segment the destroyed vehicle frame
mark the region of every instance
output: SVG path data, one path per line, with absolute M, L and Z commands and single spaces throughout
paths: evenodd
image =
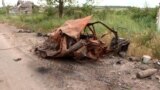
M 120 53 L 121 52 L 126 52 L 128 49 L 129 43 L 130 45 L 129 41 L 126 40 L 122 38 L 119 38 L 117 31 L 115 31 L 115 30 L 111 28 L 107 25 L 100 21 L 95 21 L 97 22 L 89 23 L 87 24 L 86 28 L 88 28 L 91 32 L 92 30 L 93 35 L 96 36 L 96 32 L 94 24 L 95 25 L 96 24 L 100 24 L 106 28 L 106 29 L 110 31 L 114 34 L 114 38 L 112 38 L 111 45 L 110 46 L 110 50 L 107 50 L 111 52 L 111 51 L 115 53 L 116 54 L 121 56 Z M 105 35 L 108 35 L 106 33 L 102 35 L 101 36 L 102 39 Z M 95 37 L 96 39 L 98 38 L 96 37 Z
M 87 58 L 96 60 L 105 55 L 111 52 L 118 54 L 123 51 L 124 52 L 126 52 L 128 48 L 129 43 L 127 40 L 119 38 L 117 32 L 102 22 L 99 21 L 91 23 L 88 22 L 90 19 L 87 18 L 91 18 L 90 17 L 86 17 L 86 18 L 74 20 L 78 23 L 74 23 L 74 21 L 69 21 L 67 22 L 62 26 L 51 33 L 48 38 L 43 44 L 44 45 L 38 46 L 35 50 L 36 54 L 37 54 L 43 58 L 52 57 L 72 57 L 76 59 L 78 59 Z M 95 24 L 100 24 L 102 25 L 114 34 L 114 38 L 111 41 L 111 42 L 110 46 L 105 46 L 105 45 L 102 41 L 98 39 L 96 35 Z M 87 32 L 86 36 L 84 33 L 86 29 L 87 27 L 92 33 L 93 34 L 88 34 Z M 101 36 L 101 38 L 105 36 L 105 34 Z M 75 24 L 75 26 L 73 25 L 71 24 Z M 110 47 L 109 49 L 107 48 Z M 86 20 L 88 19 L 88 21 Z M 69 27 L 70 25 L 71 27 Z

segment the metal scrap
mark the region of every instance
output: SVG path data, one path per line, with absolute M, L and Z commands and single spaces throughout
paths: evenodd
M 137 78 L 145 78 L 150 76 L 156 73 L 157 71 L 157 69 L 153 69 L 155 68 L 152 69 L 148 69 L 137 73 Z
M 37 47 L 36 46 L 35 53 L 44 58 L 49 57 L 72 57 L 78 59 L 87 58 L 96 60 L 103 56 L 108 54 L 112 52 L 119 54 L 119 52 L 126 52 L 128 48 L 129 43 L 130 42 L 124 39 L 120 39 L 116 31 L 109 27 L 105 24 L 99 21 L 91 23 L 90 22 L 92 16 L 89 16 L 84 18 L 73 20 L 69 20 L 64 23 L 65 24 L 55 30 L 49 34 L 48 39 L 41 45 Z M 109 30 L 114 34 L 114 38 L 111 40 L 111 44 L 110 46 L 106 46 L 104 42 L 103 42 L 97 37 L 94 25 L 96 24 L 100 24 L 102 25 Z M 85 31 L 88 28 L 90 30 L 91 34 L 90 34 Z M 102 35 L 103 38 L 106 35 Z

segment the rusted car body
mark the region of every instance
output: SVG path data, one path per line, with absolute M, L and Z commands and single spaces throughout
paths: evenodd
M 73 20 L 69 20 L 64 23 L 65 24 L 55 30 L 51 33 L 49 35 L 47 39 L 42 45 L 38 46 L 35 50 L 36 54 L 44 58 L 49 57 L 72 57 L 78 59 L 87 58 L 96 60 L 105 55 L 112 52 L 117 53 L 117 54 L 122 51 L 127 51 L 127 50 L 129 43 L 128 41 L 123 39 L 119 39 L 117 32 L 109 27 L 103 23 L 99 21 L 91 23 L 90 22 L 92 16 L 89 16 L 84 18 Z M 110 46 L 106 46 L 97 36 L 95 30 L 94 24 L 101 24 L 114 34 L 114 36 L 111 42 Z M 85 30 L 87 29 L 87 27 L 90 32 L 91 33 L 87 33 Z M 103 34 L 102 37 L 104 36 Z

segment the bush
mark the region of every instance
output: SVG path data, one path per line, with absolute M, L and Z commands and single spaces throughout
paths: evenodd
M 56 13 L 56 8 L 55 8 L 51 6 L 50 6 L 46 8 L 44 14 L 45 12 L 48 17 L 52 17 L 52 16 L 56 15 L 57 11 Z
M 84 6 L 81 8 L 81 12 L 82 11 L 84 16 L 87 16 L 92 14 L 93 12 L 93 6 L 92 5 L 88 5 L 87 3 L 82 5 Z
M 107 16 L 108 13 L 106 13 L 110 11 L 107 9 L 108 10 L 95 11 L 94 14 L 95 17 L 101 20 L 105 20 Z
M 0 8 L 0 14 L 6 14 L 6 9 L 4 8 Z
M 149 8 L 142 9 L 138 8 L 130 8 L 129 11 L 130 9 L 132 19 L 139 23 L 140 25 L 144 25 L 144 27 L 149 28 L 151 28 L 153 24 L 157 23 L 156 22 L 156 17 L 158 9 L 159 8 L 153 8 L 155 9 Z

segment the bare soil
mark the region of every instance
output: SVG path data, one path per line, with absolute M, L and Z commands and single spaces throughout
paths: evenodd
M 33 47 L 44 41 L 44 37 L 37 37 L 35 33 L 17 33 L 18 29 L 10 25 L 6 24 L 0 24 L 0 90 L 160 90 L 160 81 L 155 77 L 160 76 L 160 71 L 150 77 L 142 79 L 136 78 L 136 73 L 145 69 L 154 67 L 152 63 L 150 64 L 143 64 L 139 61 L 131 61 L 118 57 L 109 56 L 104 58 L 99 61 L 83 60 L 82 62 L 78 62 L 72 59 L 62 58 L 64 59 L 50 59 L 46 60 L 42 59 L 35 55 L 34 56 Z

